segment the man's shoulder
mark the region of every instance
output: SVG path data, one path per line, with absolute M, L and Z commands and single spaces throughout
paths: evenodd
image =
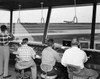
M 66 53 L 71 52 L 75 50 L 78 50 L 73 47 L 71 47 L 67 49 L 63 52 Z
M 18 47 L 18 50 L 22 49 L 22 45 L 21 47 Z
M 44 48 L 42 52 L 48 51 L 48 47 L 47 47 L 45 48 Z
M 44 48 L 42 52 L 50 52 L 54 50 L 50 47 L 45 47 L 47 48 Z
M 29 46 L 22 46 L 18 48 L 20 49 L 18 50 L 23 50 L 24 49 L 28 50 L 32 50 L 33 48 Z
M 67 49 L 64 51 L 68 51 L 74 49 L 71 47 Z
M 51 48 L 47 47 L 43 49 L 43 51 L 48 50 Z
M 27 45 L 26 47 L 30 49 L 34 49 L 33 48 Z

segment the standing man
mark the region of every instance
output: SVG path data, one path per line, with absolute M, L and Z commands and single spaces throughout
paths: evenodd
M 79 42 L 78 42 L 76 38 L 75 37 L 72 41 L 72 47 L 66 50 L 63 55 L 62 58 L 61 62 L 63 66 L 67 67 L 69 75 L 69 77 L 70 79 L 74 79 L 75 76 L 79 76 L 83 78 L 96 79 L 98 75 L 99 74 L 95 71 L 94 70 L 85 68 L 84 64 L 88 59 L 88 58 L 85 52 L 79 48 L 78 47 Z
M 42 60 L 41 64 L 44 64 L 50 66 L 52 68 L 47 74 L 47 76 L 52 76 L 57 75 L 57 68 L 55 66 L 56 62 L 60 62 L 61 60 L 60 55 L 59 57 L 59 53 L 56 52 L 52 47 L 54 43 L 54 40 L 52 39 L 48 39 L 47 41 L 47 45 L 49 45 L 45 48 L 44 49 L 42 52 Z M 44 72 L 43 72 L 44 74 L 46 73 Z M 45 65 L 44 67 L 46 67 Z
M 9 45 L 8 47 L 9 41 L 13 39 L 13 36 L 8 33 L 8 29 L 7 29 L 6 25 L 1 25 L 1 29 L 0 38 L 0 76 L 1 78 L 0 79 L 2 79 L 2 77 L 5 78 L 7 78 L 11 76 L 12 75 L 8 75 L 8 71 L 9 57 Z
M 36 79 L 37 77 L 37 69 L 36 64 L 33 59 L 35 59 L 36 52 L 33 50 L 33 48 L 27 45 L 28 43 L 28 38 L 24 38 L 22 41 L 22 46 L 17 49 L 16 55 L 18 59 L 18 60 L 15 65 L 16 68 L 19 69 L 31 67 L 32 77 L 32 79 Z

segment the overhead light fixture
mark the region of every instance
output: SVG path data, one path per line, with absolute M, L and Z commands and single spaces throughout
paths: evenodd
M 65 21 L 63 22 L 70 23 L 78 23 L 77 13 L 76 15 L 77 11 L 76 13 L 76 0 L 74 0 L 74 10 L 75 14 L 72 21 Z
M 43 12 L 43 7 L 44 9 L 43 4 L 45 3 L 41 2 L 41 23 L 42 23 L 46 22 L 44 21 Z
M 21 5 L 17 5 L 19 6 L 19 12 L 18 16 L 17 23 L 21 23 L 20 17 L 20 13 Z

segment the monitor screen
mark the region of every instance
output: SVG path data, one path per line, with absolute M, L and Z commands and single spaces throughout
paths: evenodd
M 80 42 L 81 48 L 89 48 L 89 43 L 87 42 Z
M 96 50 L 100 50 L 100 43 L 95 43 L 95 48 Z
M 71 40 L 63 40 L 63 46 L 66 46 L 71 47 Z

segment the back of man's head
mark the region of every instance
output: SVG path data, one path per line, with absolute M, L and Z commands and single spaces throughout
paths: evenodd
M 52 46 L 54 44 L 54 40 L 52 39 L 48 39 L 47 42 L 48 46 Z
M 73 38 L 71 44 L 73 46 L 78 46 L 79 44 L 79 40 L 77 38 Z
M 28 42 L 28 38 L 24 38 L 22 41 L 22 44 L 27 44 Z
M 1 25 L 1 31 L 3 31 L 7 30 L 7 26 L 5 25 Z

